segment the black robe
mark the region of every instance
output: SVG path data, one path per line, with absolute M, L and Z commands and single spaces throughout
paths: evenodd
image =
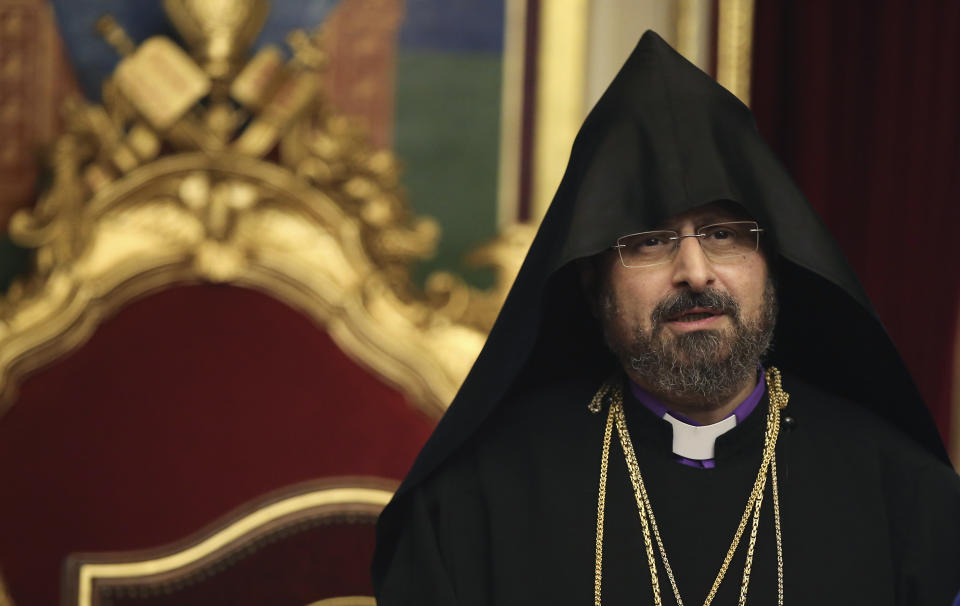
M 567 170 L 489 338 L 468 377 L 379 522 L 372 581 L 380 604 L 584 604 L 592 602 L 597 492 L 604 418 L 587 413 L 586 404 L 615 365 L 581 291 L 575 261 L 608 251 L 619 236 L 655 228 L 666 218 L 715 201 L 734 202 L 764 228 L 760 241 L 775 280 L 780 309 L 768 364 L 782 369 L 794 429 L 784 428 L 779 444 L 786 604 L 947 604 L 960 589 L 960 485 L 930 415 L 904 365 L 837 244 L 761 138 L 745 105 L 648 31 L 588 117 L 574 143 Z M 683 599 L 689 605 L 702 603 L 732 539 L 760 461 L 766 404 L 757 407 L 748 420 L 719 439 L 716 469 L 689 469 L 671 459 L 669 425 L 629 401 L 626 412 L 651 500 Z M 619 446 L 611 452 L 604 567 L 604 604 L 651 603 L 652 594 L 636 506 Z M 748 597 L 750 604 L 776 604 L 776 567 L 768 484 Z M 743 568 L 743 541 L 714 604 L 733 604 Z M 673 595 L 661 570 L 661 594 L 669 605 Z
M 413 491 L 394 553 L 381 583 L 380 606 L 403 604 L 485 605 L 489 604 L 592 604 L 599 465 L 606 412 L 592 415 L 585 407 L 593 393 L 581 390 L 578 406 L 560 405 L 578 385 L 559 376 L 535 393 L 519 394 L 506 412 L 451 458 L 433 478 Z M 791 395 L 777 448 L 786 604 L 826 606 L 860 604 L 947 605 L 960 589 L 960 479 L 936 458 L 857 405 L 828 395 L 787 373 L 783 388 Z M 715 469 L 699 469 L 677 464 L 670 451 L 672 427 L 631 398 L 627 389 L 626 417 L 653 509 L 684 603 L 701 604 L 709 591 L 738 524 L 759 468 L 767 410 L 766 397 L 744 422 L 718 439 Z M 610 451 L 603 561 L 603 604 L 652 604 L 651 582 L 639 517 L 622 452 L 615 437 Z M 777 604 L 776 558 L 771 483 L 767 481 L 747 600 L 747 604 Z M 749 525 L 714 601 L 718 606 L 738 603 Z M 675 603 L 664 569 L 657 564 L 664 605 Z

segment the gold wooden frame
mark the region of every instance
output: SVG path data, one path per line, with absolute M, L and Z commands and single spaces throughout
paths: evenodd
M 330 598 L 311 603 L 307 606 L 376 606 L 375 598 L 363 596 L 345 596 L 341 597 Z
M 553 0 L 540 3 L 536 88 L 536 116 L 534 128 L 531 204 L 531 220 L 538 225 L 546 213 L 563 175 L 574 139 L 584 119 L 584 93 L 586 80 L 589 9 L 589 0 Z
M 717 81 L 740 99 L 746 105 L 750 106 L 750 95 L 754 13 L 755 9 L 754 0 L 719 0 L 718 11 L 717 42 Z
M 474 255 L 478 262 L 496 267 L 498 279 L 494 288 L 480 292 L 447 272 L 431 275 L 425 292 L 410 284 L 410 264 L 431 254 L 440 231 L 434 220 L 411 215 L 399 183 L 398 162 L 389 152 L 370 148 L 361 129 L 332 110 L 325 97 L 321 76 L 325 60 L 322 33 L 293 32 L 288 39 L 294 56 L 286 64 L 276 48 L 266 48 L 244 64 L 245 49 L 265 17 L 263 0 L 234 0 L 253 23 L 197 23 L 220 18 L 192 0 L 167 0 L 165 6 L 178 28 L 189 28 L 193 56 L 166 38 L 150 38 L 137 48 L 111 19 L 100 21 L 101 32 L 125 58 L 104 85 L 104 105 L 88 105 L 75 100 L 66 107 L 66 131 L 56 142 L 49 158 L 54 180 L 33 211 L 22 211 L 11 220 L 10 233 L 14 241 L 37 250 L 35 271 L 14 284 L 0 304 L 0 415 L 15 402 L 16 386 L 24 376 L 85 343 L 104 319 L 132 300 L 175 285 L 202 282 L 224 283 L 260 290 L 304 312 L 324 327 L 346 353 L 403 391 L 410 401 L 434 418 L 443 413 L 478 354 L 533 234 L 518 226 Z M 215 62 L 203 36 L 221 36 Z
M 526 27 L 527 0 L 505 0 L 504 5 L 505 12 L 503 66 L 501 83 L 499 164 L 498 169 L 497 226 L 507 226 L 518 221 L 522 138 Z
M 297 524 L 306 520 L 345 515 L 364 516 L 374 520 L 392 497 L 397 485 L 396 481 L 371 478 L 352 477 L 309 482 L 280 490 L 227 516 L 221 521 L 183 541 L 158 549 L 116 554 L 81 554 L 70 556 L 67 562 L 67 592 L 64 603 L 80 606 L 95 606 L 94 585 L 98 583 L 121 585 L 135 579 L 142 582 L 168 580 L 180 577 L 202 567 L 211 560 L 243 548 L 258 537 L 277 532 L 281 528 Z M 65 600 L 69 595 L 76 595 L 76 602 Z M 353 596 L 331 599 L 354 600 Z

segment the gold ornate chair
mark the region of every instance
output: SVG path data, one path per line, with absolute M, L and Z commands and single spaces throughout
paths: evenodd
M 277 605 L 370 595 L 369 587 L 335 580 L 366 578 L 373 516 L 404 473 L 470 367 L 512 280 L 530 234 L 521 227 L 477 253 L 477 259 L 497 266 L 500 280 L 491 291 L 477 291 L 448 273 L 431 276 L 425 293 L 410 285 L 409 265 L 432 251 L 438 230 L 433 220 L 411 216 L 401 195 L 396 161 L 389 152 L 371 149 L 357 128 L 329 107 L 320 75 L 325 58 L 317 34 L 293 33 L 291 59 L 268 47 L 249 59 L 245 52 L 267 13 L 265 0 L 236 0 L 232 20 L 221 22 L 198 0 L 166 0 L 165 6 L 190 47 L 189 53 L 167 38 L 150 38 L 137 48 L 114 23 L 102 22 L 107 39 L 125 56 L 105 85 L 103 106 L 75 102 L 66 108 L 66 129 L 49 156 L 55 179 L 33 210 L 15 215 L 10 230 L 15 241 L 35 249 L 35 271 L 15 284 L 0 303 L 0 488 L 0 567 L 14 603 L 56 603 L 58 577 L 64 577 L 63 603 L 214 604 L 281 589 L 270 580 L 304 567 L 325 583 Z M 365 497 L 335 506 L 309 496 L 346 494 L 360 490 Z M 306 508 L 265 520 L 282 503 L 299 503 Z M 306 481 L 352 475 L 350 482 Z M 236 513 L 212 527 L 209 522 L 232 510 Z

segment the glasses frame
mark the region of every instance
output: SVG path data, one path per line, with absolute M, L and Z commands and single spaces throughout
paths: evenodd
M 617 250 L 621 263 L 625 268 L 633 269 L 653 267 L 669 263 L 675 257 L 683 238 L 696 238 L 705 256 L 712 261 L 716 259 L 735 258 L 738 254 L 717 256 L 708 253 L 702 247 L 702 239 L 709 235 L 701 232 L 710 228 L 725 225 L 752 225 L 748 232 L 756 234 L 754 247 L 752 252 L 759 250 L 759 237 L 764 231 L 756 221 L 746 220 L 735 220 L 731 221 L 723 221 L 698 227 L 693 234 L 682 234 L 674 230 L 653 230 L 628 234 L 619 237 L 616 244 L 612 248 Z M 625 239 L 645 234 L 672 234 L 668 239 L 674 242 L 674 246 L 664 260 L 642 265 L 628 265 L 623 256 L 622 249 L 627 247 L 621 242 Z

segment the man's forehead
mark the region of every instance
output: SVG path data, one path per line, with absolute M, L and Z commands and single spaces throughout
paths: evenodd
M 658 223 L 656 228 L 667 229 L 676 229 L 688 223 L 698 226 L 706 225 L 711 223 L 735 220 L 756 220 L 742 207 L 734 202 L 724 201 L 718 201 L 702 205 L 681 213 L 666 218 Z

